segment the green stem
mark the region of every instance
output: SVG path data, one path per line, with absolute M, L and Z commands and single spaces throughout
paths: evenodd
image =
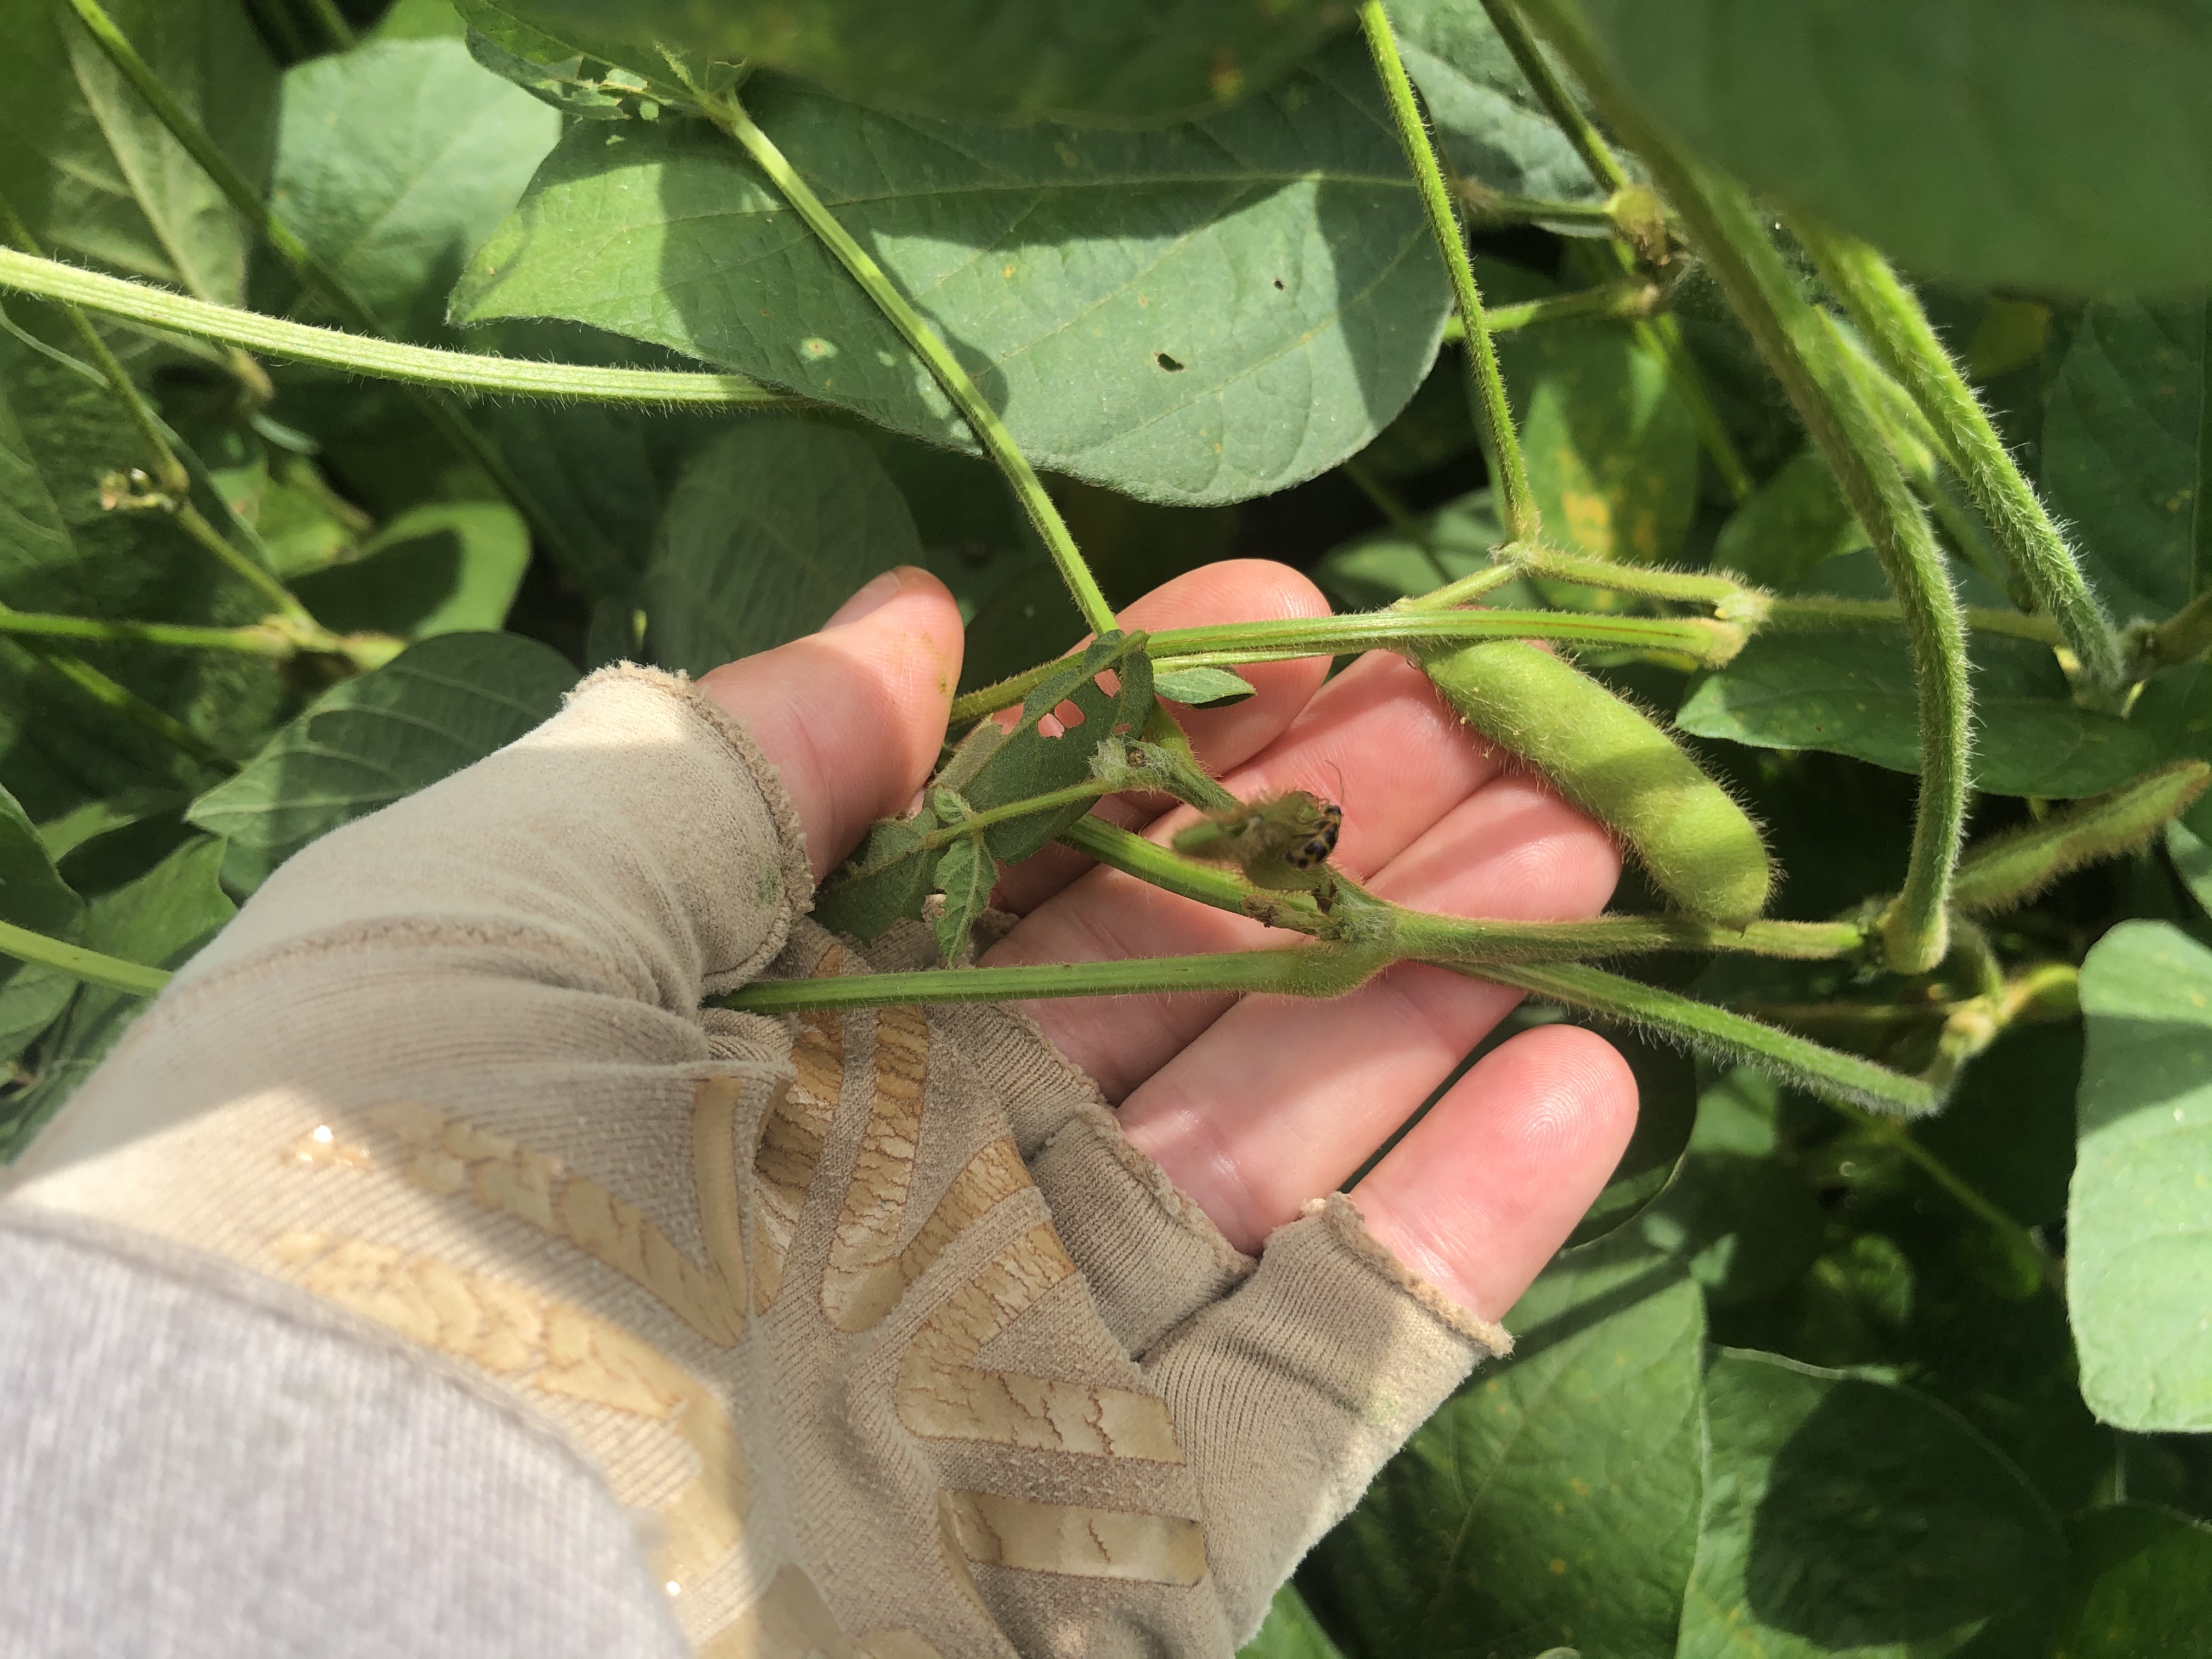
M 1531 30 L 1514 6 L 1503 0 L 1483 0 L 1483 8 L 1507 50 L 1553 123 L 1568 139 L 1593 177 L 1609 194 L 1628 187 L 1632 182 L 1621 163 L 1547 58 Z
M 1540 520 L 1459 221 L 1382 0 L 1365 0 L 1358 10 L 1361 24 L 1438 251 L 1451 281 L 1462 329 L 1477 427 L 1495 466 L 1501 515 L 1510 539 L 1534 543 L 1540 534 Z
M 1968 783 L 1970 691 L 1962 618 L 1931 529 L 1854 386 L 1833 370 L 1820 313 L 1798 293 L 1783 261 L 1738 189 L 1707 172 L 1643 118 L 1616 83 L 1571 0 L 1539 0 L 1551 40 L 1654 174 L 1817 444 L 1873 542 L 1900 605 L 1916 680 L 1921 743 L 1920 789 L 1905 884 L 1881 923 L 1888 963 L 1899 972 L 1923 972 L 1939 963 L 1947 949 L 1947 896 L 1962 836 Z
M 1611 197 L 1634 186 L 1624 166 L 1545 56 L 1518 9 L 1508 0 L 1482 0 L 1486 12 L 1515 62 L 1555 125 L 1566 136 L 1593 178 Z M 1662 318 L 1637 324 L 1638 343 L 1665 364 L 1675 389 L 1692 414 L 1701 442 L 1734 500 L 1741 503 L 1752 494 L 1753 483 L 1674 318 Z M 1617 238 L 1613 241 L 1614 256 L 1626 271 L 1635 272 L 1637 256 Z
M 2008 453 L 1969 383 L 1940 340 L 1918 301 L 1878 251 L 1798 215 L 1791 227 L 1887 368 L 1912 397 L 1994 532 L 2013 569 L 2041 608 L 2056 619 L 2087 678 L 2101 690 L 2114 691 L 2123 683 L 2124 669 L 2114 634 L 2063 535 Z
M 1311 894 L 1262 890 L 1238 873 L 1226 868 L 1199 863 L 1094 815 L 1079 819 L 1058 837 L 1065 845 L 1162 890 L 1234 914 L 1252 916 L 1271 926 L 1291 928 L 1310 934 L 1322 933 L 1328 922 Z
M 1102 635 L 1115 627 L 1113 612 L 1045 488 L 999 416 L 951 351 L 877 264 L 828 210 L 766 133 L 755 124 L 733 94 L 706 100 L 706 112 L 747 154 L 921 359 L 1009 483 L 1020 504 L 1042 537 L 1088 627 Z
M 1577 319 L 1641 319 L 1650 318 L 1665 301 L 1663 292 L 1655 283 L 1632 275 L 1616 281 L 1561 295 L 1487 308 L 1486 323 L 1492 337 L 1542 324 Z M 1448 343 L 1464 340 L 1464 326 L 1456 311 L 1446 324 L 1443 337 Z
M 126 641 L 228 652 L 284 660 L 298 653 L 295 644 L 278 630 L 261 624 L 229 628 L 102 619 L 22 611 L 0 606 L 0 634 L 39 638 L 68 638 L 112 642 Z
M 739 1011 L 775 1014 L 819 1009 L 1168 993 L 1249 993 L 1328 997 L 1352 989 L 1387 963 L 1385 957 L 1374 951 L 1318 944 L 1242 952 L 998 968 L 933 969 L 833 978 L 759 981 L 710 1003 Z
M 1547 221 L 1569 223 L 1611 224 L 1613 219 L 1607 204 L 1601 202 L 1580 202 L 1528 197 L 1495 191 L 1475 181 L 1462 179 L 1454 191 L 1465 212 L 1471 217 L 1488 224 Z
M 1897 628 L 1905 622 L 1905 611 L 1895 600 L 1864 600 L 1820 595 L 1771 596 L 1760 630 L 1765 633 L 1820 631 L 1863 628 Z M 1966 608 L 1961 614 L 1967 626 L 1976 631 L 2057 646 L 2060 641 L 2056 623 L 2047 617 L 1996 608 Z
M 161 82 L 97 0 L 65 0 L 96 43 L 179 143 L 190 154 L 237 212 L 322 302 L 350 325 L 371 334 L 387 331 L 345 286 L 343 279 L 276 216 L 208 134 Z M 449 445 L 484 472 L 529 522 L 551 553 L 592 597 L 628 589 L 632 574 L 616 562 L 596 556 L 527 489 L 501 453 L 453 404 L 426 390 L 416 395 L 424 415 Z
M 1774 600 L 1765 592 L 1729 575 L 1629 565 L 1547 547 L 1510 546 L 1500 550 L 1499 557 L 1532 574 L 1669 602 L 1708 605 L 1723 619 L 1753 629 L 1763 621 Z
M 1417 613 L 1449 610 L 1471 604 L 1493 590 L 1510 583 L 1521 574 L 1521 569 L 1509 560 L 1523 550 L 1510 544 L 1492 549 L 1492 557 L 1498 562 L 1475 570 L 1428 593 L 1401 598 L 1389 607 L 1393 611 Z
M 1093 778 L 994 808 L 977 811 L 957 822 L 924 834 L 921 845 L 927 850 L 938 850 L 995 824 L 1079 802 L 1095 800 L 1110 793 L 1133 787 L 1130 781 Z
M 52 672 L 114 714 L 163 740 L 195 762 L 229 775 L 239 771 L 239 763 L 168 713 L 158 708 L 73 653 L 32 641 L 24 646 Z
M 1822 1047 L 1734 1013 L 1581 964 L 1486 965 L 1454 970 L 1504 984 L 1542 998 L 1667 1036 L 1723 1062 L 1746 1062 L 1826 1099 L 1846 1101 L 1891 1116 L 1917 1117 L 1933 1112 L 1941 1102 L 1928 1084 L 1855 1056 Z
M 335 47 L 340 51 L 349 50 L 357 44 L 358 37 L 353 27 L 332 0 L 307 0 L 309 9 L 315 17 L 319 25 Z
M 1459 639 L 1540 638 L 1586 646 L 1667 653 L 1713 664 L 1727 662 L 1741 647 L 1743 634 L 1727 623 L 1694 617 L 1674 618 L 1522 610 L 1394 610 L 1319 617 L 1279 619 L 1165 630 L 1149 635 L 1147 649 L 1158 668 L 1224 666 L 1304 657 L 1347 654 L 1377 647 L 1391 647 Z M 1062 666 L 1056 659 L 962 696 L 952 706 L 955 724 L 1019 703 L 1029 691 Z
M 0 247 L 0 287 L 82 307 L 117 319 L 369 376 L 471 395 L 504 395 L 600 403 L 732 409 L 799 407 L 806 401 L 734 374 L 602 368 L 505 358 L 418 347 L 218 305 Z
M 0 954 L 51 968 L 89 983 L 143 995 L 156 994 L 167 984 L 172 975 L 161 969 L 135 963 L 62 941 L 0 920 Z
M 2168 619 L 2141 634 L 2136 648 L 2139 677 L 2146 677 L 2158 669 L 2190 661 L 2212 647 L 2212 589 L 2197 596 Z

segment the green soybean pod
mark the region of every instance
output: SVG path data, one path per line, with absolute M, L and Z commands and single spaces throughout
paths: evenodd
M 1565 797 L 1615 833 L 1658 887 L 1686 911 L 1730 925 L 1747 924 L 1762 912 L 1772 884 L 1772 868 L 1759 830 L 1742 808 L 1652 720 L 1559 656 L 1518 641 L 1490 641 L 1424 653 L 1421 665 L 1444 696 L 1470 726 L 1538 768 Z

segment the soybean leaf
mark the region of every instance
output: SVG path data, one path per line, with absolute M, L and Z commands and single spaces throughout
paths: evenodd
M 2131 1659 L 2154 1653 L 2163 1659 L 2206 1659 L 2212 1655 L 2212 1528 L 2146 1504 L 2125 1504 L 2094 1510 L 2075 1518 L 2068 1528 L 2074 1552 L 2073 1598 L 2052 1650 L 2055 1659 Z
M 173 968 L 182 964 L 235 914 L 218 880 L 224 858 L 221 842 L 200 836 L 184 844 L 140 878 L 92 903 L 86 915 L 81 942 L 97 951 L 144 964 Z M 36 1051 L 36 1081 L 9 1103 L 0 1121 L 0 1158 L 11 1158 L 90 1073 L 145 1004 L 144 998 L 88 984 L 80 989 L 67 1012 Z
M 920 916 L 931 890 L 932 864 L 922 838 L 939 825 L 933 814 L 926 808 L 913 820 L 879 819 L 872 828 L 864 844 L 820 891 L 813 912 L 817 921 L 832 931 L 873 940 L 899 918 Z
M 1871 545 L 1844 501 L 1832 472 L 1815 450 L 1802 450 L 1765 482 L 1730 516 L 1716 541 L 1711 562 L 1714 568 L 1730 571 L 1763 586 L 1783 586 L 1800 582 L 1824 561 Z
M 1095 639 L 1081 656 L 1030 694 L 1012 729 L 971 777 L 960 780 L 958 787 L 978 812 L 999 808 L 1073 785 L 1091 775 L 1091 761 L 1101 744 L 1120 736 L 1139 733 L 1153 702 L 1150 660 L 1117 629 Z M 1053 811 L 1023 815 L 994 824 L 985 833 L 986 846 L 1000 861 L 1013 862 L 1034 854 L 1090 809 L 1079 800 Z M 1101 680 L 1110 676 L 1115 683 L 1110 690 Z
M 293 589 L 325 625 L 343 631 L 378 630 L 415 640 L 449 633 L 499 629 L 504 623 L 530 558 L 529 530 L 514 508 L 495 501 L 428 502 L 396 516 L 361 547 L 356 558 L 295 580 Z
M 1913 684 L 1902 633 L 1871 629 L 1760 635 L 1726 668 L 1694 679 L 1677 720 L 1686 732 L 1774 749 L 1820 749 L 1839 752 L 1899 771 L 1916 771 L 1918 754 Z M 2051 649 L 2029 641 L 1979 633 L 1970 641 L 1978 725 L 1972 765 L 1974 787 L 1995 793 L 2072 799 L 2100 793 L 2166 758 L 2166 738 L 2142 709 L 2126 720 L 2077 708 Z M 1873 598 L 1885 592 L 1870 551 L 1828 560 L 1813 580 L 1796 589 Z
M 1260 1629 L 1239 1652 L 1239 1659 L 1343 1659 L 1340 1651 L 1318 1624 L 1294 1583 L 1286 1583 L 1275 1593 Z
M 747 83 L 748 106 L 822 198 L 946 338 L 1033 461 L 1150 499 L 1207 504 L 1238 500 L 1308 478 L 1364 446 L 1407 401 L 1434 357 L 1449 299 L 1370 67 L 1349 41 L 1258 97 L 1203 124 L 1142 135 L 987 127 L 890 118 L 768 76 Z M 732 143 L 701 123 L 578 123 L 540 169 L 521 205 L 472 263 L 453 299 L 459 321 L 526 315 L 566 317 L 671 347 L 850 408 L 895 429 L 960 448 L 975 446 L 939 389 L 889 324 Z
M 997 878 L 997 866 L 978 839 L 961 839 L 949 845 L 937 861 L 933 883 L 944 897 L 945 906 L 935 921 L 934 933 L 941 955 L 949 964 L 963 961 L 970 949 L 972 927 L 988 907 Z
M 2024 1224 L 2042 1226 L 2063 1218 L 2075 1156 L 2074 1088 L 2081 1069 L 2082 1038 L 2079 1026 L 2071 1024 L 2014 1027 L 1967 1068 L 1942 1114 L 1915 1127 L 1916 1137 L 1960 1178 Z
M 1528 330 L 1502 341 L 1500 354 L 1518 413 L 1531 485 L 1549 538 L 1590 555 L 1628 563 L 1663 562 L 1675 556 L 1694 512 L 1698 448 L 1693 416 L 1675 392 L 1664 364 L 1643 347 L 1632 331 L 1618 325 L 1577 323 Z
M 1157 696 L 1189 707 L 1206 708 L 1231 704 L 1255 695 L 1255 688 L 1241 676 L 1228 669 L 1198 667 L 1155 673 L 1154 691 Z
M 2206 511 L 2211 413 L 2203 397 L 2209 349 L 2202 301 L 2156 306 L 2115 299 L 2084 308 L 2074 329 L 2049 397 L 2043 432 L 2043 480 L 2053 506 L 2072 526 L 2085 571 L 2118 621 L 2164 619 L 2212 580 L 2212 514 Z
M 74 941 L 82 923 L 84 904 L 62 878 L 40 836 L 12 795 L 0 788 L 0 920 L 55 938 Z M 59 971 L 0 955 L 0 1063 L 12 1059 L 58 1015 L 77 989 L 77 981 Z
M 2077 1104 L 2077 1161 L 2067 1217 L 2069 1304 L 2081 1358 L 2082 1394 L 2100 1419 L 2138 1431 L 2212 1429 L 2212 1333 L 2203 1315 L 2212 1302 L 2212 1240 L 2203 1226 L 2203 1190 L 2212 1181 L 2212 953 L 2167 923 L 2129 921 L 2111 931 L 2089 951 L 2080 983 L 2088 1036 Z
M 0 335 L 0 602 L 22 611 L 228 625 L 258 621 L 266 604 L 188 540 L 165 513 L 109 511 L 101 503 L 102 476 L 139 465 L 144 454 L 119 405 L 106 391 L 40 356 L 12 336 Z M 122 787 L 200 787 L 210 779 L 203 766 L 116 716 L 11 642 L 0 646 L 0 778 L 35 819 L 46 820 Z M 222 749 L 237 753 L 258 743 L 275 721 L 283 690 L 264 663 L 224 653 L 70 641 L 70 649 Z
M 2212 276 L 2212 222 L 2176 207 L 2212 186 L 2212 111 L 2202 94 L 2212 74 L 2212 17 L 2201 7 L 2156 0 L 1688 0 L 1660 8 L 1628 0 L 1589 0 L 1585 9 L 1619 72 L 1650 110 L 1753 188 L 1792 202 L 1880 245 L 1917 270 L 1970 283 L 2137 289 L 2193 286 Z
M 277 216 L 342 276 L 350 293 L 385 325 L 417 340 L 451 339 L 444 323 L 446 298 L 469 258 L 507 216 L 560 132 L 554 112 L 474 63 L 458 40 L 432 39 L 390 41 L 306 62 L 286 72 L 271 207 Z
M 1353 1659 L 1441 1652 L 1518 1659 L 1557 1642 L 1590 1659 L 1642 1659 L 1670 1645 L 1695 1545 L 1699 1492 L 1699 1370 L 1704 1328 L 1699 1297 L 1678 1265 L 1619 1235 L 1560 1257 L 1507 1316 L 1518 1346 L 1437 1412 L 1382 1471 L 1358 1508 L 1310 1556 L 1297 1582 Z
M 598 121 L 659 116 L 661 102 L 689 102 L 685 88 L 673 81 L 659 49 L 641 43 L 635 47 L 602 38 L 592 29 L 566 22 L 558 36 L 535 27 L 503 0 L 457 0 L 466 23 L 466 48 L 478 64 L 565 114 Z M 631 67 L 620 67 L 609 58 L 630 59 Z
M 1314 568 L 1315 580 L 1342 606 L 1356 610 L 1378 609 L 1401 598 L 1424 593 L 1491 563 L 1490 551 L 1505 540 L 1487 488 L 1460 497 L 1418 519 L 1411 532 L 1393 527 L 1366 535 L 1331 551 Z M 1516 579 L 1489 592 L 1485 602 L 1499 607 L 1537 607 L 1544 602 L 1526 580 Z
M 371 41 L 431 38 L 460 38 L 466 27 L 449 0 L 396 0 L 376 25 L 364 38 Z
M 214 185 L 64 8 L 39 0 L 0 0 L 0 193 L 47 251 L 100 264 L 217 301 L 236 304 L 243 293 L 250 234 Z M 107 11 L 167 88 L 240 172 L 258 187 L 268 171 L 276 112 L 276 72 L 242 9 L 229 0 L 116 0 Z
M 2064 1547 L 2051 1514 L 2018 1470 L 1954 1413 L 1908 1389 L 1794 1364 L 1771 1355 L 1723 1349 L 1706 1374 L 1707 1454 L 1704 1511 L 1676 1652 L 1684 1659 L 1729 1659 L 1749 1650 L 1772 1659 L 1808 1659 L 1842 1650 L 1875 1659 L 1957 1653 L 1984 1629 L 2004 1629 L 2014 1639 L 2002 1651 L 2030 1651 L 2064 1566 Z
M 1157 124 L 1213 108 L 1283 74 L 1348 15 L 1334 0 L 1275 0 L 1268 5 L 1219 6 L 1206 0 L 1103 0 L 1081 6 L 1033 6 L 1017 0 L 920 0 L 889 9 L 859 0 L 741 0 L 709 6 L 686 0 L 629 0 L 617 7 L 592 0 L 505 0 L 502 10 L 572 40 L 579 27 L 634 43 L 605 47 L 635 67 L 657 64 L 653 48 L 664 40 L 709 60 L 785 71 L 877 107 L 953 116 Z
M 515 635 L 453 633 L 416 644 L 380 669 L 335 686 L 285 728 L 234 778 L 202 794 L 187 811 L 191 822 L 229 841 L 224 878 L 234 888 L 250 891 L 295 852 L 326 832 L 438 781 L 514 740 L 557 711 L 561 696 L 575 681 L 574 667 L 548 647 Z
M 2166 830 L 2166 846 L 2175 870 L 2203 911 L 2212 915 L 2212 848 L 2183 822 L 2170 823 Z
M 692 458 L 668 502 L 644 585 L 649 644 L 657 661 L 697 674 L 814 630 L 878 571 L 920 561 L 920 543 L 904 502 L 861 440 L 849 433 L 802 421 L 768 419 L 744 422 L 707 445 Z
M 1457 0 L 1402 0 L 1389 9 L 1407 67 L 1419 88 L 1445 156 L 1458 176 L 1498 191 L 1551 199 L 1587 200 L 1601 192 L 1570 142 L 1547 116 L 1480 7 Z

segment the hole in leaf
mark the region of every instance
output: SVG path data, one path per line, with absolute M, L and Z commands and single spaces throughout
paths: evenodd
M 1273 286 L 1278 291 L 1285 290 L 1286 286 L 1283 279 L 1278 277 L 1273 280 Z
M 1118 696 L 1121 686 L 1120 675 L 1114 670 L 1109 668 L 1100 672 L 1095 678 L 1094 684 L 1109 696 Z
M 1158 367 L 1167 373 L 1181 373 L 1186 365 L 1165 352 L 1157 352 L 1155 356 L 1155 361 Z

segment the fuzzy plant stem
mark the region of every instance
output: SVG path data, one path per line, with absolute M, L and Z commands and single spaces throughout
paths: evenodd
M 1518 303 L 1487 307 L 1484 320 L 1492 337 L 1550 323 L 1572 320 L 1649 319 L 1664 302 L 1664 291 L 1649 279 L 1632 276 L 1584 289 Z M 1464 327 L 1456 311 L 1446 324 L 1443 337 L 1447 343 L 1464 340 Z
M 1540 538 L 1540 520 L 1460 222 L 1382 0 L 1364 0 L 1358 18 L 1437 246 L 1450 279 L 1462 331 L 1477 428 L 1495 465 L 1501 516 L 1510 539 L 1534 543 Z
M 94 41 L 168 131 L 208 175 L 234 209 L 319 299 L 350 325 L 372 334 L 386 331 L 333 270 L 274 214 L 207 132 L 162 84 L 97 0 L 64 0 Z M 530 523 L 545 546 L 593 598 L 627 590 L 634 579 L 617 561 L 594 554 L 528 489 L 495 445 L 473 426 L 458 407 L 435 392 L 422 391 L 417 400 L 427 418 L 450 446 L 485 473 Z
M 1948 896 L 1963 832 L 1967 793 L 1971 704 L 1963 620 L 1933 532 L 1856 389 L 1835 368 L 1820 315 L 1797 291 L 1777 250 L 1738 188 L 1704 169 L 1644 118 L 1621 90 L 1572 0 L 1538 0 L 1537 15 L 1549 39 L 1645 163 L 1689 233 L 1840 483 L 1845 498 L 1872 540 L 1899 605 L 1915 673 L 1920 731 L 1920 787 L 1906 881 L 1881 925 L 1888 966 L 1902 973 L 1926 972 L 1942 960 L 1948 945 Z
M 1893 1118 L 1929 1115 L 1941 1103 L 1929 1085 L 1854 1055 L 1832 1050 L 1735 1013 L 1583 964 L 1490 964 L 1457 968 L 1455 971 L 1512 987 L 1543 1000 L 1576 1007 L 1684 1042 L 1693 1049 L 1725 1062 L 1746 1063 L 1824 1098 L 1845 1101 Z
M 996 465 L 1050 553 L 1086 624 L 1094 633 L 1103 634 L 1115 627 L 1113 613 L 1054 501 L 1000 417 L 952 352 L 875 261 L 848 233 L 733 95 L 724 95 L 704 103 L 708 117 L 740 146 L 916 353 L 966 422 L 980 446 Z
M 805 400 L 735 374 L 605 368 L 493 356 L 420 347 L 240 310 L 0 247 L 0 288 L 83 307 L 125 322 L 179 332 L 294 361 L 315 363 L 367 376 L 472 396 L 502 395 L 580 402 L 685 408 L 750 410 L 804 407 Z
M 1976 394 L 1933 329 L 1917 298 L 1877 250 L 1801 216 L 1791 218 L 1791 227 L 1885 367 L 1911 395 L 1996 538 L 2012 568 L 2039 606 L 2057 621 L 2088 681 L 2108 694 L 2122 685 L 2124 669 L 2114 632 L 2057 525 L 2006 449 Z
M 161 990 L 172 976 L 167 971 L 125 961 L 0 921 L 0 955 L 52 969 L 92 984 L 142 995 L 150 995 Z
M 1485 11 L 1522 76 L 1554 124 L 1566 136 L 1593 179 L 1613 198 L 1634 185 L 1626 168 L 1545 56 L 1526 21 L 1510 0 L 1482 0 Z M 1703 446 L 1733 499 L 1740 503 L 1752 494 L 1753 482 L 1674 318 L 1656 317 L 1636 321 L 1638 343 L 1667 366 L 1671 380 L 1692 414 Z M 1613 255 L 1626 272 L 1635 270 L 1637 256 L 1617 238 L 1613 241 Z
M 51 672 L 113 714 L 166 742 L 192 761 L 226 775 L 237 773 L 240 764 L 167 712 L 155 706 L 82 658 L 35 639 L 25 639 L 24 645 Z

